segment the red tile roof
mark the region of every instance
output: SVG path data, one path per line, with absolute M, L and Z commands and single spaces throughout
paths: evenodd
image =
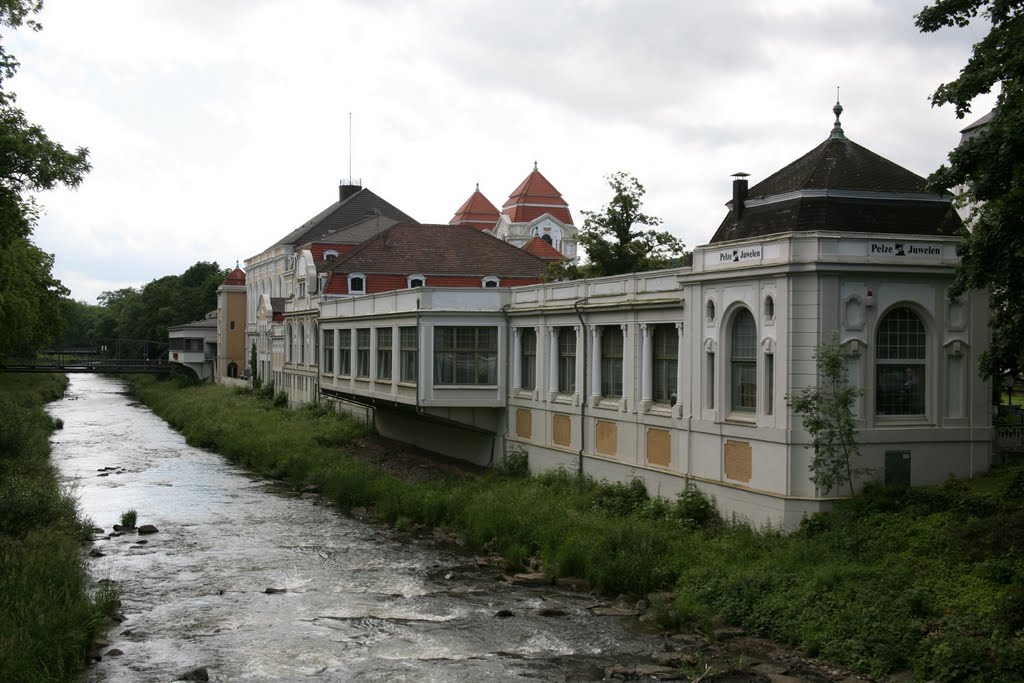
M 456 212 L 450 223 L 454 225 L 468 225 L 480 230 L 489 230 L 493 228 L 499 219 L 499 211 L 479 190 L 478 184 L 476 190 Z
M 540 237 L 534 237 L 522 247 L 524 251 L 544 260 L 556 261 L 565 259 L 565 256 L 562 254 L 544 239 Z
M 553 217 L 566 224 L 573 224 L 568 207 L 561 194 L 537 169 L 535 164 L 534 169 L 513 192 L 503 206 L 502 214 L 506 216 L 514 223 L 529 222 L 546 213 L 550 213 Z
M 340 256 L 337 261 L 327 262 L 328 269 L 336 273 L 372 273 L 440 275 L 468 275 L 508 277 L 536 277 L 546 269 L 548 262 L 496 238 L 467 225 L 420 225 L 398 224 L 365 242 L 348 254 Z
M 246 281 L 245 272 L 236 266 L 236 268 L 230 272 L 223 283 L 226 285 L 244 285 Z

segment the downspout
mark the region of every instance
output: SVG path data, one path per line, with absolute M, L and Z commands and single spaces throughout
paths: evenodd
M 588 398 L 587 389 L 587 377 L 589 373 L 589 367 L 587 361 L 587 330 L 579 304 L 587 302 L 588 296 L 582 299 L 576 300 L 573 305 L 581 326 L 583 369 L 583 374 L 581 388 L 580 417 L 580 447 L 578 455 L 578 476 L 582 478 L 584 471 L 584 458 L 586 429 L 585 425 L 586 415 L 586 402 Z M 584 288 L 587 283 L 584 279 Z
M 507 437 L 509 429 L 509 400 L 511 389 L 511 380 L 512 364 L 519 362 L 518 358 L 514 356 L 512 345 L 511 321 L 508 311 L 511 304 L 506 304 L 500 308 L 505 320 L 506 347 L 506 351 L 508 359 L 504 364 L 505 374 L 505 391 L 506 389 L 504 429 L 502 432 L 503 446 L 503 459 L 507 452 Z M 492 438 L 491 461 L 488 467 L 493 466 L 497 433 Z

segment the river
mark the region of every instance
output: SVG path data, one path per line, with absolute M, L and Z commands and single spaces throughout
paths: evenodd
M 53 458 L 66 481 L 75 486 L 82 512 L 104 531 L 92 546 L 104 555 L 88 560 L 92 580 L 111 579 L 119 585 L 125 622 L 111 627 L 102 660 L 88 668 L 85 681 L 170 681 L 197 667 L 206 667 L 211 680 L 438 681 L 600 681 L 607 665 L 651 663 L 650 654 L 666 650 L 666 639 L 643 628 L 635 619 L 596 617 L 587 609 L 599 600 L 592 595 L 509 585 L 494 570 L 478 569 L 473 559 L 400 537 L 390 529 L 349 518 L 234 467 L 218 455 L 186 445 L 182 436 L 126 394 L 124 382 L 103 376 L 73 375 L 66 396 L 48 407 L 65 425 L 54 435 Z M 123 511 L 137 509 L 139 524 L 154 524 L 160 532 L 143 537 L 133 533 L 107 538 Z M 106 654 L 112 647 L 124 654 Z

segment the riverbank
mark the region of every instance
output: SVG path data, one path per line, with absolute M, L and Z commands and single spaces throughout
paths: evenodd
M 110 612 L 117 596 L 105 591 L 92 598 L 86 590 L 83 544 L 91 537 L 91 524 L 79 516 L 73 492 L 64 490 L 49 459 L 49 435 L 58 427 L 42 408 L 44 404 L 61 396 L 68 381 L 63 376 L 44 374 L 9 375 L 0 373 L 0 681 L 72 681 L 84 666 L 86 653 L 105 617 Z
M 320 495 L 346 511 L 364 507 L 397 527 L 420 525 L 450 530 L 469 548 L 486 548 L 514 566 L 536 556 L 550 579 L 574 577 L 607 594 L 629 593 L 639 598 L 667 590 L 673 597 L 654 609 L 665 628 L 698 628 L 711 636 L 729 624 L 801 647 L 805 652 L 879 676 L 910 669 L 917 678 L 947 681 L 1015 681 L 1024 667 L 1024 468 L 1007 468 L 982 479 L 911 490 L 874 490 L 827 516 L 813 517 L 795 535 L 750 529 L 721 521 L 699 494 L 673 501 L 649 500 L 640 486 L 599 484 L 564 473 L 522 478 L 515 467 L 484 475 L 415 482 L 395 478 L 345 453 L 366 433 L 360 425 L 318 409 L 287 411 L 228 389 L 210 386 L 186 388 L 146 379 L 137 383 L 140 398 L 196 445 L 216 450 L 235 462 L 296 487 L 316 486 Z

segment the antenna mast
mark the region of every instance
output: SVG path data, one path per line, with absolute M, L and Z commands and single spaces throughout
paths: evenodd
M 349 112 L 349 182 L 352 183 L 352 114 L 353 113 Z

